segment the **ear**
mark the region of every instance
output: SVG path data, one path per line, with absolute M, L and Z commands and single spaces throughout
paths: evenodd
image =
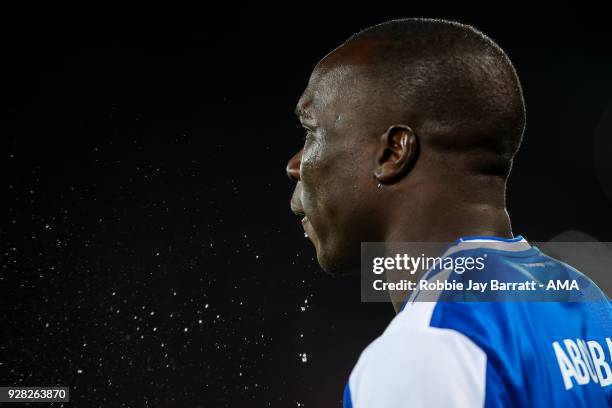
M 416 160 L 418 148 L 418 140 L 415 134 L 409 126 L 403 125 L 393 125 L 380 137 L 379 144 L 379 150 L 377 156 L 377 161 L 373 176 L 382 184 L 387 184 L 395 182 L 402 178 L 410 169 Z

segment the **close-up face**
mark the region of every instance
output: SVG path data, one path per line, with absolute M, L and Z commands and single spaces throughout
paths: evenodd
M 306 234 L 315 247 L 318 260 L 323 269 L 330 273 L 347 273 L 358 266 L 361 241 L 374 240 L 377 236 L 375 231 L 377 182 L 373 175 L 373 170 L 376 163 L 376 142 L 378 134 L 368 124 L 368 95 L 362 91 L 360 68 L 353 65 L 322 62 L 318 65 L 311 77 L 308 85 L 298 102 L 296 112 L 304 130 L 305 140 L 303 148 L 292 157 L 287 166 L 287 173 L 296 185 L 291 201 L 292 211 L 300 217 Z

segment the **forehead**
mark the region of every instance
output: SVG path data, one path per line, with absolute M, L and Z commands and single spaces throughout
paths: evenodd
M 310 117 L 317 111 L 328 108 L 333 105 L 342 100 L 341 96 L 347 92 L 343 88 L 350 70 L 347 66 L 336 66 L 332 68 L 326 68 L 316 67 L 311 76 L 308 85 L 299 99 L 296 109 L 296 112 L 302 117 Z
M 308 85 L 299 100 L 295 112 L 305 117 L 324 109 L 339 108 L 343 105 L 347 105 L 365 96 L 365 90 L 372 83 L 367 62 L 368 51 L 367 47 L 351 45 L 352 46 L 343 45 L 329 54 L 320 61 L 312 72 Z

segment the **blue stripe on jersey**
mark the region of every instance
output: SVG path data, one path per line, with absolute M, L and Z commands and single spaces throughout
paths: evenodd
M 351 398 L 350 388 L 348 382 L 347 383 L 344 390 L 343 401 L 343 407 L 346 408 L 351 408 L 353 407 L 352 403 Z

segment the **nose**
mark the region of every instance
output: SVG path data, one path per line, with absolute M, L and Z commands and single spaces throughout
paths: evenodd
M 303 150 L 301 150 L 293 156 L 289 161 L 286 168 L 286 172 L 288 176 L 292 181 L 296 182 L 300 181 L 300 169 L 302 154 Z

